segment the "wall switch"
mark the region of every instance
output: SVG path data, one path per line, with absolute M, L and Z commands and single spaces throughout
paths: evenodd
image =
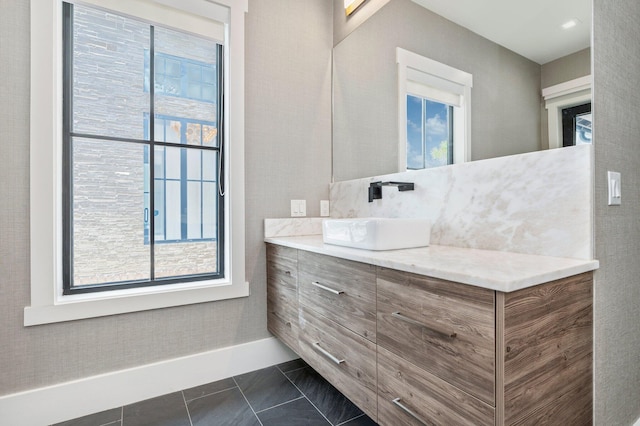
M 617 172 L 608 171 L 608 205 L 621 205 L 621 173 Z
M 291 217 L 302 217 L 306 216 L 306 200 L 291 200 Z
M 320 216 L 322 217 L 326 217 L 330 216 L 330 209 L 329 200 L 321 200 L 320 203 Z

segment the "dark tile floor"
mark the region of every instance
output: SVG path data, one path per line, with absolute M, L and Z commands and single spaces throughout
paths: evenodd
M 303 361 L 299 359 L 293 361 L 189 389 L 57 424 L 56 426 L 208 426 L 299 426 L 303 425 L 344 426 L 376 426 L 374 422 Z

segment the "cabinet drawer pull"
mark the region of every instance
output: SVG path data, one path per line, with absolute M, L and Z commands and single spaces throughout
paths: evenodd
M 391 401 L 393 403 L 420 423 L 424 425 L 428 425 L 430 423 L 428 423 L 423 420 L 414 412 L 403 404 L 401 402 L 401 398 L 396 398 Z
M 399 312 L 393 312 L 391 315 L 395 318 L 414 325 L 428 329 L 432 331 L 445 337 L 452 338 L 456 338 L 458 333 L 453 332 L 449 333 L 434 329 L 420 322 L 408 317 L 404 315 Z
M 316 281 L 315 281 L 311 283 L 311 284 L 319 288 L 337 295 L 341 295 L 344 294 L 344 291 L 338 290 L 333 289 L 322 284 Z
M 321 353 L 326 357 L 336 364 L 339 365 L 345 362 L 345 360 L 344 359 L 340 359 L 336 357 L 321 347 L 319 342 L 316 342 L 312 344 L 314 348 Z
M 274 311 L 271 311 L 271 315 L 272 314 L 278 319 L 283 322 L 286 326 L 291 327 L 292 325 L 291 321 L 281 316 L 278 312 Z

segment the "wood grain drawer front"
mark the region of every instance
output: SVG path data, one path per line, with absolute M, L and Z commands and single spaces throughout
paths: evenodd
M 536 424 L 590 425 L 592 421 L 593 291 L 592 272 L 505 294 L 504 299 L 504 362 L 505 424 L 515 425 Z
M 468 425 L 472 426 L 489 425 L 494 425 L 494 417 L 495 411 L 493 407 L 462 391 L 443 380 L 417 367 L 384 349 L 379 347 L 378 356 L 378 424 L 392 426 L 407 425 Z
M 299 331 L 298 322 L 297 268 L 297 250 L 281 246 L 267 245 L 267 292 L 268 330 L 294 350 L 298 350 L 298 335 Z
M 298 250 L 282 246 L 267 244 L 267 275 L 269 282 L 280 286 L 289 288 L 297 291 L 298 283 Z
M 383 347 L 491 405 L 495 405 L 495 296 L 494 291 L 379 267 L 377 283 L 377 302 L 378 316 L 377 343 Z
M 376 314 L 375 310 L 376 296 L 376 270 L 375 266 L 303 251 L 299 251 L 299 300 L 320 313 L 372 341 L 376 342 Z
M 305 361 L 375 421 L 377 414 L 377 401 L 376 390 L 377 384 L 376 361 L 376 348 L 375 344 L 309 309 L 301 304 L 300 315 L 300 354 Z

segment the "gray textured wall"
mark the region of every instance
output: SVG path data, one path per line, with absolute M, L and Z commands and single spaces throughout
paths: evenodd
M 541 87 L 545 88 L 577 78 L 591 74 L 591 49 L 587 48 L 574 53 L 542 65 L 541 70 Z
M 247 279 L 251 284 L 251 296 L 247 298 L 25 328 L 23 324 L 23 308 L 30 304 L 29 268 L 29 49 L 30 31 L 29 2 L 22 0 L 1 0 L 0 35 L 0 155 L 5 161 L 0 171 L 0 380 L 1 395 L 223 347 L 266 337 L 266 284 L 262 220 L 266 217 L 289 216 L 290 198 L 308 199 L 308 215 L 319 214 L 319 199 L 327 199 L 331 160 L 331 118 L 330 59 L 332 43 L 332 3 L 325 0 L 250 0 L 246 31 L 246 259 Z
M 398 140 L 396 47 L 400 47 L 473 74 L 471 142 L 471 159 L 476 160 L 540 150 L 540 69 L 539 65 L 435 14 L 409 0 L 393 0 L 381 8 L 334 48 L 334 177 L 336 181 L 397 172 Z
M 593 56 L 594 98 L 595 200 L 595 235 L 596 257 L 600 262 L 600 269 L 596 272 L 594 317 L 595 325 L 595 425 L 631 425 L 640 415 L 640 262 L 640 164 L 640 28 L 640 3 L 636 0 L 594 0 Z M 622 172 L 622 205 L 618 207 L 607 207 L 607 170 Z
M 379 10 L 383 6 L 391 0 L 366 0 L 355 12 L 348 16 L 346 16 L 344 5 L 344 0 L 333 0 L 333 44 L 336 45 L 365 21 Z

